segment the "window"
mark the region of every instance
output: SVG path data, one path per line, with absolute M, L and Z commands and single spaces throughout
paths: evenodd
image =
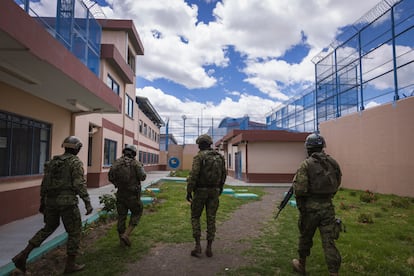
M 147 125 L 148 124 L 144 123 L 144 128 L 143 132 L 144 136 L 146 136 L 147 138 L 148 134 L 148 130 Z
M 132 99 L 132 98 L 127 95 L 126 94 L 125 101 L 125 114 L 131 118 L 133 118 L 133 107 L 134 103 Z
M 108 74 L 107 79 L 107 86 L 110 87 L 118 96 L 120 93 L 120 87 L 118 83 Z
M 141 120 L 139 120 L 139 132 L 142 133 L 143 131 L 143 121 Z
M 128 49 L 128 53 L 127 62 L 130 67 L 133 71 L 135 74 L 136 70 L 136 66 L 135 59 L 136 57 L 130 49 Z
M 44 164 L 49 158 L 50 139 L 51 125 L 43 122 L 41 122 L 25 117 L 0 111 L 0 177 L 24 175 L 33 175 L 43 173 Z
M 116 160 L 116 156 L 117 142 L 109 139 L 105 139 L 104 144 L 104 166 L 111 166 L 114 161 Z

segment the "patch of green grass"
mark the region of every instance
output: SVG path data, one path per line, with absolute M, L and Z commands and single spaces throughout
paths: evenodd
M 173 182 L 165 182 L 155 185 L 161 190 L 157 195 L 157 203 L 145 206 L 144 213 L 138 226 L 131 235 L 132 247 L 124 249 L 119 246 L 119 240 L 115 224 L 105 236 L 97 241 L 92 248 L 87 249 L 81 257 L 79 261 L 87 264 L 84 271 L 77 273 L 77 275 L 118 275 L 126 271 L 126 265 L 131 262 L 136 261 L 148 253 L 151 247 L 158 243 L 181 243 L 193 241 L 190 217 L 190 205 L 186 200 L 186 184 Z M 229 218 L 234 211 L 242 205 L 252 201 L 259 200 L 264 193 L 261 188 L 252 188 L 248 187 L 248 192 L 255 193 L 260 197 L 256 199 L 239 199 L 235 198 L 230 195 L 223 194 L 220 198 L 220 205 L 217 215 L 217 223 L 223 222 Z M 206 225 L 204 212 L 202 218 L 202 226 L 205 230 Z
M 334 202 L 337 214 L 345 224 L 347 232 L 342 234 L 336 244 L 342 256 L 341 275 L 414 275 L 414 201 L 391 195 L 381 195 L 377 194 L 375 202 L 367 203 L 360 201 L 360 195 L 366 192 L 341 189 L 336 196 Z M 276 221 L 269 221 L 265 227 L 263 235 L 252 241 L 252 249 L 245 254 L 255 259 L 254 265 L 226 273 L 226 275 L 297 275 L 292 271 L 291 260 L 297 257 L 298 229 L 297 230 L 298 210 L 288 205 Z M 314 244 L 310 256 L 307 260 L 307 270 L 310 275 L 328 275 L 318 230 L 314 238 Z M 375 219 L 373 223 L 367 224 L 358 222 L 358 217 L 362 214 L 371 214 Z M 339 208 L 341 201 L 346 206 L 352 206 L 352 208 Z M 404 200 L 403 209 L 395 202 Z

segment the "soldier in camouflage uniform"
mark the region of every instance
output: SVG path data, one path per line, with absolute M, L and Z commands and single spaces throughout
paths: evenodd
M 330 275 L 338 275 L 341 263 L 341 257 L 339 252 L 335 245 L 335 212 L 332 200 L 340 185 L 342 174 L 338 163 L 330 156 L 325 153 L 322 149 L 326 146 L 324 138 L 318 134 L 311 134 L 306 138 L 305 145 L 308 155 L 307 159 L 302 162 L 293 180 L 293 187 L 296 198 L 298 208 L 300 213 L 298 224 L 300 234 L 298 251 L 299 259 L 292 259 L 293 269 L 297 272 L 304 275 L 306 274 L 306 257 L 310 255 L 310 251 L 313 244 L 313 237 L 317 228 L 319 228 L 326 261 Z
M 113 183 L 117 189 L 116 197 L 117 201 L 116 203 L 118 216 L 117 229 L 119 236 L 121 246 L 132 246 L 129 237 L 133 230 L 138 224 L 143 212 L 143 204 L 141 200 L 141 181 L 146 180 L 146 173 L 141 163 L 135 159 L 137 151 L 136 147 L 132 145 L 126 145 L 123 151 L 123 156 L 115 161 L 108 174 L 109 181 Z M 129 222 L 128 228 L 126 228 L 126 222 L 129 209 L 131 212 L 131 216 Z
M 24 274 L 26 271 L 26 261 L 29 254 L 33 249 L 40 246 L 58 227 L 62 218 L 65 229 L 68 234 L 67 247 L 67 260 L 65 269 L 65 273 L 72 273 L 83 269 L 85 265 L 79 265 L 74 262 L 79 252 L 79 248 L 82 224 L 80 211 L 78 205 L 78 195 L 84 201 L 87 212 L 86 215 L 90 214 L 93 210 L 86 187 L 86 181 L 84 177 L 84 173 L 83 164 L 77 156 L 77 155 L 83 145 L 78 138 L 74 136 L 69 136 L 63 141 L 62 146 L 65 150 L 64 154 L 56 156 L 45 164 L 44 175 L 41 186 L 41 200 L 39 212 L 44 214 L 44 227 L 35 234 L 29 241 L 27 247 L 12 259 L 17 269 Z M 61 167 L 56 166 L 61 163 Z
M 210 136 L 204 134 L 198 137 L 196 141 L 200 150 L 197 155 L 193 158 L 192 169 L 187 180 L 187 201 L 191 202 L 191 220 L 193 232 L 193 236 L 195 240 L 195 248 L 191 251 L 191 255 L 197 257 L 201 254 L 201 246 L 200 242 L 201 232 L 200 218 L 204 208 L 206 208 L 207 228 L 207 246 L 205 254 L 209 257 L 212 257 L 212 243 L 215 237 L 216 227 L 215 225 L 216 215 L 219 205 L 219 197 L 222 192 L 226 177 L 225 161 L 223 156 L 211 148 L 213 142 Z M 214 172 L 207 172 L 207 167 L 203 161 L 206 157 L 211 155 L 218 160 L 218 164 Z

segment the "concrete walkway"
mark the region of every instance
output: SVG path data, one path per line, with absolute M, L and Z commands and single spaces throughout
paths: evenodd
M 11 260 L 19 252 L 27 245 L 29 239 L 39 230 L 43 227 L 43 214 L 38 214 L 33 216 L 18 220 L 5 225 L 0 226 L 0 276 L 8 275 L 13 271 L 15 267 Z M 99 202 L 99 196 L 106 194 L 110 194 L 115 191 L 115 187 L 111 184 L 98 188 L 94 188 L 88 189 L 94 211 L 89 216 L 84 216 L 85 208 L 81 199 L 79 205 L 84 223 L 91 223 L 99 217 L 99 212 L 103 206 Z M 40 247 L 33 250 L 28 259 L 28 262 L 32 262 L 51 250 L 66 242 L 67 235 L 62 224 L 59 227 Z M 169 177 L 169 171 L 154 171 L 147 173 L 147 178 L 142 184 L 142 188 L 145 188 L 160 181 L 165 180 L 181 182 L 185 183 L 186 178 L 174 177 Z M 229 177 L 225 180 L 227 185 L 236 186 L 267 186 L 290 187 L 291 183 L 281 184 L 257 183 L 248 183 Z

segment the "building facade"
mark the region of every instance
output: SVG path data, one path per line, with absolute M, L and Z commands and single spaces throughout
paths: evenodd
M 84 143 L 79 155 L 83 163 L 89 187 L 96 187 L 108 184 L 107 173 L 113 160 L 120 156 L 125 144 L 135 144 L 149 170 L 156 168 L 157 158 L 159 154 L 159 125 L 163 123 L 156 119 L 156 115 L 150 114 L 140 107 L 135 95 L 135 84 L 136 56 L 145 52 L 133 22 L 129 20 L 94 19 L 87 8 L 79 1 L 68 1 L 72 6 L 72 15 L 68 9 L 63 16 L 59 8 L 55 17 L 46 16 L 31 17 L 33 11 L 30 0 L 19 6 L 14 0 L 0 1 L 0 9 L 3 13 L 0 17 L 0 91 L 2 99 L 0 105 L 0 207 L 3 211 L 0 215 L 0 225 L 37 213 L 39 205 L 40 186 L 43 175 L 43 164 L 53 156 L 64 152 L 60 145 L 66 136 L 77 135 Z M 141 135 L 140 120 L 147 125 L 147 129 L 151 129 L 150 135 Z M 71 19 L 73 30 L 56 28 Z M 74 12 L 76 4 L 76 10 L 83 9 L 84 18 L 76 18 Z
M 251 183 L 291 183 L 295 173 L 300 164 L 306 157 L 306 152 L 304 146 L 304 141 L 309 133 L 302 133 L 290 132 L 282 130 L 237 130 L 235 129 L 231 131 L 215 144 L 224 154 L 226 161 L 228 175 L 241 180 Z

